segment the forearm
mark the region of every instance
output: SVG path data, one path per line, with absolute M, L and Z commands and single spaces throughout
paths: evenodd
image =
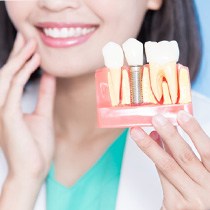
M 22 180 L 15 178 L 8 178 L 5 182 L 1 195 L 0 200 L 0 210 L 33 210 L 37 197 L 41 187 L 41 182 L 39 182 L 35 180 L 27 179 L 29 180 L 23 179 Z

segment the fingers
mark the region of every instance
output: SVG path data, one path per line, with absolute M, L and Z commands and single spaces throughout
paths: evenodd
M 16 36 L 15 42 L 11 53 L 10 52 L 9 60 L 14 57 L 14 56 L 20 52 L 20 51 L 24 46 L 25 42 L 24 38 L 20 32 L 18 32 Z
M 36 43 L 33 39 L 26 44 L 26 45 L 17 55 L 10 59 L 0 71 L 0 106 L 1 108 L 4 104 L 10 88 L 11 83 L 15 75 L 20 71 L 27 61 L 33 54 L 35 51 L 36 47 Z
M 165 151 L 149 136 L 141 129 L 141 128 L 137 127 L 131 129 L 131 136 L 143 152 L 154 162 L 156 166 L 159 170 L 167 179 L 182 195 L 187 197 L 191 195 L 194 191 L 195 187 L 194 183 L 189 177 L 181 168 L 173 158 Z
M 190 137 L 195 146 L 199 153 L 202 161 L 207 170 L 210 172 L 210 139 L 203 130 L 199 124 L 196 120 L 196 119 L 186 112 L 182 111 L 180 111 L 177 119 L 179 124 L 182 128 Z
M 35 111 L 36 114 L 43 116 L 49 117 L 51 118 L 53 113 L 54 105 L 54 101 L 56 85 L 56 78 L 46 73 L 43 73 L 40 83 L 39 93 L 38 102 Z
M 156 166 L 157 170 L 157 171 L 159 175 L 161 183 L 163 190 L 163 196 L 166 197 L 164 196 L 170 197 L 170 201 L 171 200 L 176 197 L 179 196 L 181 196 L 179 191 L 173 186 L 161 172 Z M 157 132 L 156 131 L 152 131 L 149 136 L 162 148 L 163 148 L 163 144 L 161 138 Z
M 10 110 L 8 111 L 12 114 L 16 112 L 16 111 L 20 111 L 20 107 L 23 90 L 25 85 L 29 79 L 31 74 L 37 69 L 40 64 L 40 58 L 39 54 L 35 53 L 32 57 L 23 67 L 20 72 L 18 72 L 11 83 L 11 86 L 9 92 L 8 90 L 8 95 L 6 100 L 4 110 Z
M 175 203 L 178 197 L 180 200 L 183 199 L 182 193 L 178 191 L 178 189 L 173 185 L 172 184 L 159 170 L 158 168 L 157 171 L 159 175 L 161 183 L 161 184 L 163 191 L 163 198 L 165 198 L 166 196 L 167 199 L 166 201 L 163 201 L 167 203 L 167 201 L 168 200 L 170 200 L 171 203 Z
M 203 165 L 199 160 L 190 147 L 182 138 L 179 134 L 176 128 L 165 118 L 161 115 L 158 115 L 153 118 L 153 124 L 157 132 L 158 132 L 162 139 L 164 143 L 170 152 L 172 156 L 175 160 L 188 175 L 189 177 L 197 183 L 201 185 L 205 185 L 206 179 L 206 177 L 209 177 L 209 173 Z

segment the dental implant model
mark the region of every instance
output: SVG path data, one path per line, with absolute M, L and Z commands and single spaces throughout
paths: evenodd
M 127 62 L 130 68 L 129 69 L 130 86 L 131 100 L 131 104 L 137 105 L 142 103 L 141 79 L 143 64 L 143 44 L 135 39 L 134 38 L 130 38 L 123 44 L 123 48 Z
M 153 115 L 160 114 L 164 115 L 172 124 L 177 125 L 176 117 L 179 110 L 184 110 L 192 114 L 191 91 L 189 72 L 188 68 L 177 63 L 179 59 L 179 49 L 176 41 L 146 42 L 145 47 L 146 57 L 148 64 L 143 65 L 143 44 L 135 39 L 131 38 L 122 44 L 123 50 L 122 50 L 121 46 L 112 42 L 108 43 L 103 49 L 103 54 L 106 67 L 97 70 L 95 75 L 96 81 L 97 111 L 99 127 L 120 127 L 143 126 L 151 126 Z M 124 65 L 124 58 L 123 51 L 126 58 L 128 65 Z

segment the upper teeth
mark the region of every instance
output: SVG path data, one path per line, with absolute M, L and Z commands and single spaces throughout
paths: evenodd
M 162 64 L 172 62 L 177 62 L 179 58 L 179 49 L 178 45 L 176 41 L 169 41 L 153 42 L 150 41 L 145 43 L 145 49 L 147 58 L 147 62 L 152 63 L 157 63 Z
M 84 28 L 76 27 L 78 28 L 73 27 L 71 28 L 44 28 L 44 30 L 43 30 L 46 35 L 54 38 L 63 38 L 76 37 L 80 36 L 85 35 L 95 30 L 95 27 L 88 28 Z
M 136 66 L 143 65 L 143 44 L 137 40 L 133 38 L 129 38 L 123 45 L 123 48 L 127 61 L 130 67 L 131 66 Z

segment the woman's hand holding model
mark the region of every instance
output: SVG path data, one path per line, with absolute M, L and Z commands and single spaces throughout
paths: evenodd
M 22 35 L 18 34 L 13 50 L 6 65 L 1 69 L 0 74 L 0 142 L 8 163 L 8 174 L 0 199 L 0 210 L 13 209 L 20 210 L 29 209 L 33 209 L 34 203 L 41 186 L 42 182 L 47 174 L 53 154 L 54 150 L 53 117 L 53 104 L 55 92 L 55 78 L 49 75 L 45 74 L 42 77 L 37 105 L 35 111 L 31 114 L 24 114 L 21 110 L 21 99 L 24 87 L 30 76 L 37 68 L 40 63 L 40 57 L 38 53 L 35 53 L 36 49 L 36 42 L 32 39 L 25 44 Z M 13 207 L 13 198 L 18 200 Z
M 157 132 L 153 131 L 149 136 L 140 128 L 133 128 L 131 131 L 131 135 L 138 145 L 151 159 L 156 165 L 160 178 L 163 190 L 164 199 L 163 202 L 162 210 L 206 210 L 210 209 L 210 139 L 202 129 L 197 121 L 190 115 L 181 110 L 178 116 L 178 122 L 182 129 L 188 134 L 201 157 L 201 162 L 187 143 L 183 139 L 177 131 L 177 129 L 165 118 L 161 116 L 156 116 L 153 120 L 153 125 Z

